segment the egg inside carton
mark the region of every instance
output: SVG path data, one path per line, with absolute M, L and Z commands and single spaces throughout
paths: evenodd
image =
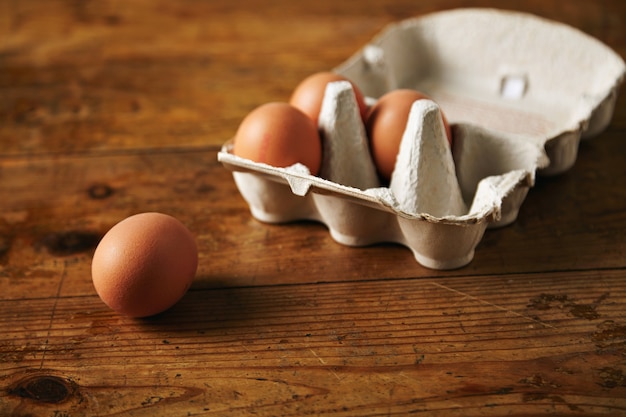
M 432 269 L 448 269 L 460 267 L 471 261 L 476 247 L 488 225 L 502 225 L 514 220 L 518 204 L 534 181 L 534 168 L 547 162 L 543 148 L 535 143 L 520 140 L 516 137 L 504 138 L 470 125 L 454 126 L 456 153 L 450 150 L 439 106 L 431 100 L 419 100 L 413 103 L 401 143 L 395 167 L 388 186 L 382 186 L 370 154 L 369 143 L 351 83 L 340 81 L 327 84 L 319 120 L 319 127 L 323 149 L 323 158 L 319 176 L 312 176 L 304 165 L 298 164 L 285 168 L 278 168 L 240 158 L 229 152 L 230 145 L 226 145 L 220 156 L 221 161 L 233 169 L 234 178 L 254 217 L 263 222 L 284 223 L 299 220 L 314 220 L 325 223 L 335 241 L 350 246 L 363 246 L 383 242 L 397 242 L 410 248 L 419 263 Z M 509 204 L 502 204 L 508 199 L 515 200 Z
M 318 123 L 322 141 L 323 159 L 319 176 L 333 182 L 378 194 L 382 200 L 388 195 L 390 207 L 399 212 L 403 212 L 410 216 L 415 216 L 424 213 L 434 217 L 460 216 L 467 213 L 467 207 L 463 200 L 439 107 L 430 100 L 418 100 L 413 103 L 400 146 L 395 168 L 392 174 L 388 190 L 378 190 L 380 183 L 370 151 L 369 142 L 361 118 L 355 95 L 350 82 L 340 81 L 327 84 Z
M 608 124 L 624 69 L 623 61 L 605 46 L 574 29 L 525 14 L 485 9 L 464 9 L 433 14 L 392 25 L 336 70 L 360 87 L 370 103 L 390 89 L 425 86 L 424 91 L 441 105 L 453 129 L 453 147 L 448 145 L 438 104 L 427 99 L 413 103 L 389 185 L 380 184 L 350 82 L 333 82 L 327 86 L 318 122 L 324 150 L 320 176 L 313 176 L 301 163 L 283 169 L 233 156 L 231 143 L 226 143 L 217 157 L 233 173 L 234 179 L 253 216 L 262 222 L 279 223 L 313 219 L 326 225 L 335 241 L 353 247 L 393 241 L 409 248 L 421 265 L 435 269 L 453 269 L 469 264 L 486 229 L 513 223 L 537 172 L 554 175 L 567 169 L 575 162 L 579 138 L 595 135 Z M 473 76 L 482 72 L 484 79 L 499 79 L 498 86 L 481 91 L 485 84 Z M 427 71 L 417 59 L 427 58 L 436 71 Z M 419 79 L 423 75 L 441 74 L 441 78 Z M 540 101 L 550 96 L 547 107 Z M 476 43 L 468 46 L 465 41 L 470 38 Z M 557 111 L 549 108 L 558 102 Z

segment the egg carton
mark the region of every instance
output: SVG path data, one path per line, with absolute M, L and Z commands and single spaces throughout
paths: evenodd
M 390 183 L 381 184 L 374 165 L 352 85 L 344 80 L 327 85 L 319 120 L 323 151 L 322 169 L 316 177 L 300 164 L 282 169 L 232 155 L 232 141 L 225 143 L 217 157 L 232 175 L 254 218 L 267 223 L 284 223 L 311 219 L 325 224 L 334 240 L 347 246 L 363 246 L 392 241 L 410 248 L 419 264 L 432 269 L 455 269 L 470 263 L 487 227 L 502 227 L 513 222 L 537 174 L 557 175 L 574 165 L 580 140 L 595 136 L 611 121 L 618 88 L 624 78 L 625 62 L 602 43 L 571 27 L 523 13 L 488 9 L 461 9 L 430 14 L 392 24 L 334 71 L 348 77 L 364 94 L 370 106 L 384 93 L 401 87 L 422 91 L 434 100 L 418 100 L 412 106 Z M 445 135 L 441 110 L 452 127 L 454 141 L 451 151 Z

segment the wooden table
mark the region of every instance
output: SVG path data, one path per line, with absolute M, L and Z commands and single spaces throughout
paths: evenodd
M 30 416 L 345 415 L 443 415 L 447 416 L 512 415 L 626 415 L 626 140 L 626 97 L 621 93 L 611 126 L 595 139 L 581 144 L 576 165 L 562 176 L 539 178 L 512 226 L 486 232 L 470 265 L 450 272 L 422 268 L 404 246 L 384 245 L 355 249 L 336 244 L 321 224 L 266 225 L 253 220 L 228 171 L 217 162 L 216 153 L 251 108 L 268 101 L 286 100 L 297 82 L 311 73 L 338 65 L 392 21 L 459 6 L 492 6 L 526 11 L 577 27 L 626 56 L 626 3 L 619 1 L 359 1 L 318 0 L 309 2 L 272 1 L 262 6 L 252 1 L 0 1 L 0 415 Z M 162 211 L 178 217 L 196 236 L 200 251 L 198 275 L 187 295 L 170 311 L 149 319 L 129 319 L 110 311 L 97 296 L 91 283 L 90 266 L 95 246 L 106 231 L 125 216 L 144 211 Z

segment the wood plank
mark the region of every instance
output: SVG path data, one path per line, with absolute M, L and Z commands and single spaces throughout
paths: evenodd
M 354 3 L 325 0 L 286 7 L 280 2 L 265 3 L 259 13 L 245 1 L 207 2 L 134 1 L 132 7 L 122 7 L 111 1 L 101 1 L 96 4 L 36 0 L 16 2 L 2 1 L 4 23 L 0 25 L 0 126 L 0 154 L 18 154 L 68 152 L 117 148 L 196 146 L 217 145 L 232 137 L 239 123 L 252 108 L 269 101 L 286 100 L 299 81 L 315 71 L 331 69 L 345 60 L 363 46 L 386 25 L 395 21 L 450 7 L 450 3 L 442 0 L 424 3 L 410 1 Z M 507 3 L 508 8 L 523 10 L 577 27 L 626 55 L 623 28 L 619 19 L 622 4 L 618 1 L 603 1 L 601 7 L 582 0 L 572 1 L 566 9 L 558 3 L 516 1 Z M 486 2 L 479 5 L 503 7 L 500 3 Z
M 90 277 L 91 256 L 100 237 L 117 222 L 134 213 L 145 211 L 163 211 L 181 219 L 196 236 L 200 249 L 200 266 L 195 285 L 204 288 L 219 285 L 253 285 L 389 278 L 536 272 L 544 270 L 572 270 L 624 268 L 626 257 L 626 191 L 622 185 L 626 179 L 622 160 L 624 141 L 618 133 L 608 133 L 582 145 L 578 163 L 569 173 L 553 178 L 539 178 L 536 187 L 531 189 L 516 222 L 509 227 L 487 231 L 477 250 L 475 260 L 467 267 L 453 271 L 434 271 L 421 267 L 406 248 L 396 245 L 376 245 L 364 248 L 348 248 L 334 242 L 324 226 L 314 223 L 298 223 L 287 225 L 267 225 L 253 220 L 229 173 L 217 162 L 216 151 L 191 149 L 167 152 L 58 157 L 5 161 L 0 175 L 0 195 L 9 196 L 0 215 L 0 234 L 4 248 L 0 257 L 0 281 L 6 289 L 0 299 L 53 296 L 59 291 L 64 295 L 85 295 L 93 292 Z
M 21 355 L 19 362 L 2 360 L 2 384 L 10 388 L 0 394 L 0 412 L 5 414 L 18 410 L 57 410 L 72 415 L 87 411 L 101 415 L 129 412 L 153 416 L 204 412 L 270 415 L 299 415 L 301 410 L 316 414 L 403 415 L 424 410 L 436 415 L 538 414 L 548 411 L 562 415 L 620 414 L 626 409 L 623 354 L 626 341 L 626 289 L 623 270 L 616 271 L 497 276 L 482 280 L 467 278 L 393 280 L 317 285 L 293 285 L 247 288 L 192 290 L 175 308 L 156 318 L 144 320 L 125 319 L 109 311 L 95 296 L 60 297 L 51 313 L 48 333 L 33 334 L 49 305 L 47 299 L 0 302 L 0 319 L 15 323 L 5 334 L 2 350 L 4 359 Z M 49 393 L 66 394 L 56 402 L 44 403 L 28 398 L 44 386 Z M 35 313 L 24 317 L 24 302 Z

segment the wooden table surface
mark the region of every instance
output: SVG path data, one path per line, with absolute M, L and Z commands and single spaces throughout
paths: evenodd
M 251 109 L 267 101 L 287 100 L 294 86 L 308 74 L 337 66 L 392 21 L 461 6 L 489 6 L 526 11 L 580 28 L 626 57 L 626 3 L 620 1 L 547 0 L 501 1 L 269 1 L 120 1 L 1 0 L 0 11 L 0 416 L 189 416 L 193 415 L 332 416 L 443 415 L 447 416 L 626 415 L 626 97 L 619 95 L 612 123 L 602 135 L 581 144 L 575 167 L 560 176 L 537 178 L 514 225 L 486 232 L 470 265 L 450 272 L 422 268 L 408 249 L 394 244 L 351 249 L 334 242 L 322 224 L 265 225 L 252 218 L 229 173 L 217 160 L 216 153 Z M 89 269 L 96 244 L 109 228 L 130 214 L 158 210 L 178 217 L 196 236 L 200 252 L 198 274 L 188 294 L 169 311 L 148 319 L 130 319 L 112 312 L 95 294 Z

